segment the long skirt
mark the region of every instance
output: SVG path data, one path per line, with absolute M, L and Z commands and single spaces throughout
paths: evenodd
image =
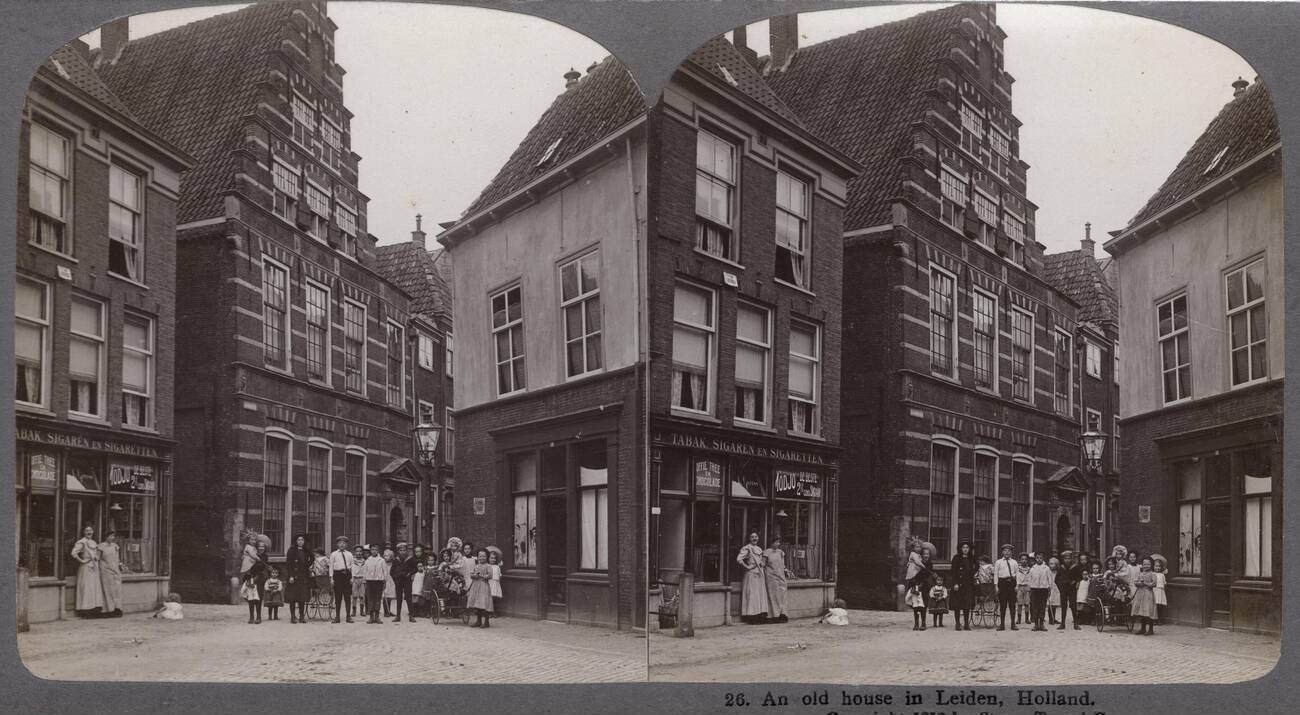
M 112 569 L 100 567 L 100 579 L 103 595 L 103 609 L 105 613 L 112 613 L 121 609 L 122 599 L 122 577 L 120 572 Z
M 487 581 L 479 579 L 475 579 L 469 589 L 467 596 L 466 607 L 480 609 L 489 612 L 493 612 L 493 603 L 489 585 Z
M 1050 589 L 1048 600 L 1046 605 L 1051 606 L 1061 606 L 1061 594 L 1057 585 L 1053 583 Z
M 102 585 L 97 562 L 93 560 L 79 565 L 76 589 L 76 611 L 88 611 L 104 607 L 104 598 Z
M 742 602 L 741 616 L 753 616 L 767 613 L 769 609 L 768 596 L 764 577 L 762 569 L 752 569 L 746 571 L 743 579 Z
M 1130 615 L 1133 617 L 1140 617 L 1153 619 L 1157 618 L 1157 611 L 1155 597 L 1152 589 L 1148 587 L 1143 587 L 1139 586 L 1132 600 Z
M 768 575 L 766 578 L 766 586 L 767 594 L 770 599 L 768 616 L 771 618 L 777 618 L 786 614 L 786 606 L 787 584 L 785 578 L 778 578 Z

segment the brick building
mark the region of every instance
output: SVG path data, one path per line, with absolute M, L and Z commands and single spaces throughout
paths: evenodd
M 1281 137 L 1269 92 L 1263 84 L 1237 80 L 1235 92 L 1146 205 L 1106 245 L 1118 269 L 1124 370 L 1121 380 L 1121 425 L 1124 433 L 1121 535 L 1128 547 L 1169 557 L 1168 617 L 1179 622 L 1248 631 L 1279 632 L 1282 626 L 1282 488 L 1285 285 Z
M 28 569 L 27 619 L 46 622 L 73 614 L 79 565 L 69 554 L 85 526 L 93 527 L 96 541 L 115 531 L 121 552 L 123 612 L 154 608 L 170 588 L 174 444 L 172 416 L 175 332 L 176 212 L 182 174 L 192 159 L 139 120 L 103 82 L 91 66 L 89 49 L 80 40 L 59 49 L 37 69 L 23 108 L 18 160 L 18 222 L 16 228 L 15 345 L 16 507 L 15 540 L 19 565 Z
M 175 589 L 191 601 L 233 599 L 241 535 L 247 528 L 269 536 L 272 561 L 283 554 L 294 533 L 306 533 L 309 547 L 331 548 L 333 537 L 346 534 L 355 543 L 409 540 L 421 524 L 415 508 L 421 475 L 412 458 L 412 402 L 407 335 L 410 298 L 377 273 L 375 238 L 366 232 L 366 197 L 357 190 L 359 156 L 350 151 L 350 113 L 343 104 L 343 69 L 334 62 L 334 26 L 321 2 L 261 3 L 129 42 L 124 28 L 108 27 L 98 60 L 102 76 L 130 109 L 199 161 L 182 182 L 178 218 L 177 373 L 175 481 Z
M 818 616 L 836 596 L 835 519 L 840 440 L 841 248 L 846 183 L 860 167 L 817 138 L 761 78 L 754 59 L 722 38 L 714 38 L 679 67 L 650 117 L 649 376 L 651 609 L 661 600 L 658 583 L 675 583 L 679 572 L 694 575 L 693 618 L 698 626 L 726 624 L 740 612 L 743 571 L 734 559 L 753 531 L 765 548 L 779 535 L 790 571 L 787 606 L 790 616 Z
M 1105 270 L 1111 258 L 1097 259 L 1095 253 L 1096 245 L 1091 236 L 1091 224 L 1085 224 L 1085 234 L 1078 249 L 1043 256 L 1046 280 L 1072 298 L 1079 306 L 1078 330 L 1075 337 L 1076 363 L 1079 373 L 1079 403 L 1081 414 L 1081 432 L 1098 432 L 1106 436 L 1102 459 L 1094 473 L 1084 461 L 1082 476 L 1088 484 L 1086 498 L 1090 513 L 1081 525 L 1079 545 L 1092 554 L 1109 554 L 1114 545 L 1119 543 L 1120 458 L 1119 401 L 1119 311 L 1115 289 Z
M 1018 122 L 1012 111 L 1012 78 L 1003 68 L 1003 38 L 992 5 L 954 5 L 800 49 L 795 18 L 774 24 L 773 56 L 766 61 L 767 80 L 782 100 L 817 134 L 868 168 L 849 184 L 844 223 L 844 271 L 839 508 L 839 591 L 854 607 L 894 607 L 900 603 L 904 560 L 913 536 L 933 542 L 937 567 L 944 570 L 960 539 L 973 540 L 977 553 L 991 554 L 999 543 L 1011 542 L 1019 552 L 1080 547 L 1081 525 L 1090 516 L 1086 483 L 1080 472 L 1078 382 L 1074 350 L 1078 305 L 1044 280 L 1043 246 L 1035 240 L 1034 206 L 1026 197 L 1026 163 L 1019 158 Z
M 454 518 L 458 534 L 479 546 L 498 545 L 504 553 L 501 609 L 513 615 L 627 629 L 643 623 L 644 569 L 643 392 L 643 224 L 646 213 L 644 101 L 624 67 L 611 57 L 581 74 L 566 73 L 566 86 L 481 194 L 439 238 L 454 262 L 453 298 L 458 348 L 454 356 L 457 478 Z
M 430 252 L 427 247 L 427 234 L 422 229 L 422 216 L 416 215 L 416 226 L 409 241 L 378 246 L 376 250 L 379 274 L 411 296 L 409 339 L 412 344 L 411 367 L 415 425 L 434 425 L 442 427 L 442 437 L 432 463 L 419 460 L 417 465 L 423 475 L 422 486 L 417 499 L 418 527 L 415 537 L 421 544 L 443 546 L 454 533 L 451 516 L 454 492 L 455 425 L 453 407 L 452 356 L 454 352 L 450 279 L 450 255 L 440 249 Z

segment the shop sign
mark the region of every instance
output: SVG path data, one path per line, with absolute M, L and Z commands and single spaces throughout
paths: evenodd
M 58 485 L 58 478 L 57 457 L 53 455 L 33 454 L 30 461 L 30 476 L 32 486 L 37 487 L 43 486 L 53 488 Z
M 722 494 L 721 464 L 710 460 L 700 460 L 695 463 L 695 486 L 697 494 Z
M 473 514 L 480 516 L 485 514 L 485 503 L 486 501 L 484 497 L 475 497 L 473 500 Z
M 158 452 L 151 447 L 121 441 L 92 439 L 81 435 L 70 434 L 41 429 L 21 428 L 16 431 L 17 440 L 56 446 L 100 451 L 155 459 L 159 458 Z
M 777 446 L 673 432 L 655 432 L 654 443 L 670 446 L 712 450 L 737 455 L 767 458 L 775 460 L 833 466 L 837 464 L 837 459 L 823 455 L 816 452 L 782 448 Z
M 814 472 L 802 471 L 790 471 L 777 469 L 775 473 L 775 492 L 777 497 L 791 497 L 817 499 L 822 498 L 822 489 L 820 475 Z
M 148 465 L 138 464 L 120 464 L 112 463 L 110 467 L 110 476 L 109 481 L 111 490 L 116 490 L 155 493 L 157 483 L 155 479 L 154 468 Z
M 1138 505 L 1138 521 L 1141 523 L 1150 523 L 1151 519 L 1151 505 Z

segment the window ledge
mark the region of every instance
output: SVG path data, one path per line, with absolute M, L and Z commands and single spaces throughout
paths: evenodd
M 792 438 L 825 443 L 827 439 L 820 435 L 799 432 L 791 430 L 787 430 L 786 436 Z
M 608 572 L 586 571 L 570 572 L 566 578 L 566 582 L 573 583 L 598 584 L 605 585 L 611 582 Z
M 565 381 L 566 384 L 575 383 L 601 375 L 605 373 L 605 369 L 603 367 L 572 376 L 566 376 Z
M 112 271 L 107 271 L 107 275 L 110 277 L 145 290 L 149 290 L 149 286 L 139 281 L 117 273 Z
M 698 255 L 713 260 L 741 271 L 745 269 L 744 265 L 730 259 L 710 253 L 695 246 L 693 250 Z
M 769 425 L 760 423 L 748 422 L 737 418 L 732 421 L 735 427 L 752 431 L 771 434 L 778 434 L 777 430 L 773 427 Z
M 78 259 L 69 254 L 58 251 L 29 240 L 28 246 L 68 262 L 75 264 L 79 263 Z
M 30 405 L 15 402 L 14 407 L 16 412 L 24 413 L 52 418 L 57 416 L 56 413 L 42 406 Z
M 145 434 L 160 435 L 157 429 L 153 428 L 126 424 L 124 423 L 120 425 L 120 429 Z
M 709 414 L 694 412 L 673 407 L 670 412 L 673 416 L 685 418 L 716 425 L 721 425 L 722 421 Z
M 773 281 L 778 284 L 815 298 L 816 294 L 812 291 L 806 288 L 801 287 L 778 278 L 773 278 Z
M 111 427 L 111 423 L 107 420 L 99 417 L 87 415 L 83 415 L 69 411 L 67 418 L 70 421 L 74 421 L 106 427 Z
M 958 376 L 937 371 L 932 368 L 931 371 L 931 376 L 956 385 L 960 385 L 962 384 Z

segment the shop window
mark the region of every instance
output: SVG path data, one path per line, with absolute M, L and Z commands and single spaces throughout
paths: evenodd
M 14 335 L 16 372 L 15 399 L 17 403 L 40 407 L 48 407 L 48 395 L 50 331 L 49 285 L 20 276 L 16 278 L 15 293 L 15 322 Z
M 521 289 L 516 286 L 493 295 L 490 300 L 492 313 L 492 328 L 496 359 L 498 395 L 506 395 L 526 388 L 525 363 Z
M 345 342 L 345 386 L 350 392 L 365 393 L 366 333 L 366 309 L 363 305 L 350 301 L 344 301 Z
M 161 534 L 158 507 L 158 473 L 153 465 L 112 463 L 109 470 L 110 503 L 107 512 L 107 528 L 116 532 L 124 571 L 128 573 L 155 573 Z
M 124 315 L 122 355 L 122 420 L 124 425 L 147 428 L 153 426 L 154 356 L 154 321 L 148 317 L 127 312 Z
M 1011 314 L 1012 330 L 1012 394 L 1015 399 L 1032 402 L 1033 376 L 1034 326 L 1034 316 L 1026 310 L 1014 309 Z
M 768 420 L 768 408 L 770 393 L 769 363 L 771 348 L 770 325 L 770 312 L 766 309 L 740 302 L 737 308 L 737 330 L 735 392 L 735 416 L 737 420 L 766 424 Z
M 776 185 L 776 278 L 797 287 L 806 289 L 810 288 L 809 233 L 809 185 L 783 171 L 778 171 Z
M 1164 398 L 1165 403 L 1178 401 L 1192 396 L 1192 387 L 1190 373 L 1189 327 L 1186 295 L 1181 295 L 1157 305 L 1158 321 L 1158 340 L 1161 356 L 1161 364 Z
M 690 501 L 683 499 L 661 498 L 658 525 L 659 540 L 658 547 L 658 571 L 661 579 L 686 570 L 686 551 L 687 523 Z
M 365 487 L 365 454 L 350 451 L 345 454 L 344 495 L 345 500 L 344 509 L 344 534 L 348 536 L 352 544 L 364 543 L 362 537 L 363 503 Z
M 144 281 L 144 238 L 141 221 L 143 210 L 142 177 L 128 171 L 114 163 L 109 170 L 109 272 L 140 282 Z
M 601 440 L 577 445 L 572 449 L 578 468 L 578 482 L 581 522 L 580 555 L 579 569 L 587 570 L 608 570 L 608 523 L 609 477 L 605 442 Z
M 995 389 L 997 349 L 997 299 L 992 295 L 976 290 L 971 292 L 972 300 L 973 328 L 973 376 L 976 386 L 988 389 Z
M 679 453 L 670 451 L 665 451 L 660 471 L 660 490 L 685 494 L 690 491 L 690 460 Z
M 753 499 L 764 499 L 768 496 L 770 473 L 761 462 L 747 462 L 742 466 L 732 467 L 729 494 L 732 498 Z M 696 463 L 697 474 L 703 470 L 702 465 L 717 465 L 717 463 L 706 460 L 702 460 Z
M 558 446 L 542 450 L 540 475 L 541 481 L 541 489 L 545 491 L 559 490 L 567 488 L 566 447 Z
M 825 530 L 823 526 L 823 484 L 821 475 L 814 472 L 777 469 L 774 474 L 773 524 L 776 536 L 781 537 L 786 565 L 798 578 L 816 579 L 822 576 L 821 567 L 825 560 L 825 547 L 822 541 Z
M 1231 377 L 1233 385 L 1239 385 L 1268 377 L 1267 348 L 1268 327 L 1264 291 L 1265 261 L 1260 259 L 1226 275 L 1227 317 L 1230 336 L 1231 356 Z
M 601 325 L 602 320 L 598 278 L 599 264 L 599 253 L 594 252 L 561 266 L 561 309 L 563 316 L 565 335 L 567 375 L 573 377 L 600 370 L 602 365 Z
M 1176 482 L 1178 506 L 1179 534 L 1178 574 L 1190 576 L 1201 574 L 1202 560 L 1202 482 L 1203 462 L 1199 460 L 1176 462 L 1173 469 Z
M 820 433 L 820 329 L 816 326 L 791 320 L 789 331 L 789 346 L 788 423 L 790 431 L 797 434 L 815 436 Z
M 1244 577 L 1267 579 L 1272 577 L 1272 548 L 1273 534 L 1272 503 L 1272 468 L 1270 451 L 1267 447 L 1241 452 L 1243 505 L 1244 511 L 1244 567 L 1242 573 Z
M 264 359 L 267 364 L 283 369 L 288 368 L 287 318 L 288 302 L 288 270 L 281 265 L 273 262 L 267 257 L 263 256 L 264 350 Z
M 271 540 L 268 551 L 275 554 L 283 553 L 285 549 L 285 542 L 287 494 L 290 482 L 291 456 L 291 443 L 288 439 L 268 434 L 265 439 L 264 472 L 264 487 L 261 532 Z
M 55 493 L 45 493 L 33 492 L 30 496 L 25 549 L 26 564 L 31 577 L 57 577 L 56 523 L 58 514 L 57 499 Z M 71 549 L 71 541 L 67 548 Z
M 931 556 L 936 560 L 945 560 L 950 557 L 954 523 L 957 483 L 957 449 L 952 445 L 936 442 L 932 446 L 930 469 L 930 488 L 929 541 L 935 546 L 936 552 Z
M 513 497 L 513 555 L 512 566 L 516 568 L 533 568 L 537 566 L 537 454 L 532 452 L 511 456 L 509 460 Z
M 731 582 L 737 582 L 742 579 L 744 571 L 735 560 L 737 554 L 744 545 L 749 543 L 749 535 L 757 532 L 760 548 L 766 548 L 769 544 L 769 524 L 770 510 L 768 501 L 749 502 L 733 499 L 728 507 L 728 531 L 727 536 L 729 547 L 726 562 L 726 579 Z
M 30 241 L 44 248 L 68 255 L 72 253 L 72 237 L 67 225 L 67 218 L 70 214 L 70 156 L 68 139 L 36 123 L 31 123 L 29 139 L 29 175 Z
M 738 260 L 733 231 L 734 202 L 736 177 L 735 166 L 736 146 L 704 130 L 700 130 L 697 135 L 696 172 L 696 247 L 703 252 L 733 261 Z
M 327 287 L 308 281 L 305 286 L 306 339 L 307 344 L 306 357 L 306 365 L 308 377 L 318 380 L 328 381 L 330 346 L 330 293 Z
M 714 292 L 682 284 L 677 284 L 674 305 L 673 370 L 671 404 L 675 408 L 704 413 L 712 412 L 710 397 L 712 391 L 715 329 Z
M 97 494 L 102 493 L 104 484 L 103 473 L 103 463 L 99 458 L 82 456 L 72 456 L 67 461 L 67 472 L 65 476 L 65 489 L 70 492 L 85 492 Z
M 693 572 L 700 583 L 716 583 L 722 580 L 721 564 L 722 522 L 722 506 L 720 501 L 695 501 L 694 506 L 694 517 L 692 527 L 692 556 L 691 563 Z
M 96 541 L 103 539 L 102 520 L 103 499 L 101 495 L 89 495 L 68 493 L 63 502 L 62 543 L 58 545 L 61 551 L 62 577 L 77 576 L 79 564 L 67 554 L 78 539 L 83 538 L 83 532 L 86 527 L 93 529 Z
M 930 336 L 931 370 L 945 376 L 952 377 L 955 373 L 955 364 L 954 357 L 956 346 L 955 278 L 950 274 L 937 268 L 932 268 L 930 274 Z
M 104 417 L 102 395 L 105 387 L 104 372 L 105 329 L 104 320 L 104 305 L 100 302 L 79 296 L 74 296 L 71 301 L 71 314 L 69 330 L 69 412 L 94 417 Z

